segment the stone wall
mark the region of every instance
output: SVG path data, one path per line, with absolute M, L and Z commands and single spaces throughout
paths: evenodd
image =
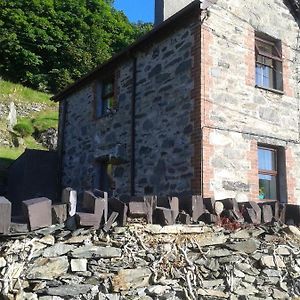
M 202 124 L 204 140 L 204 152 L 203 156 L 204 164 L 203 180 L 204 194 L 208 196 L 253 198 L 258 194 L 257 161 L 255 162 L 255 153 L 257 157 L 257 142 L 277 146 L 283 146 L 286 150 L 286 159 L 288 199 L 293 202 L 299 197 L 299 181 L 295 180 L 300 174 L 299 142 L 299 89 L 297 81 L 300 75 L 298 70 L 300 55 L 296 52 L 299 28 L 288 9 L 283 3 L 270 0 L 256 1 L 252 0 L 246 1 L 242 5 L 237 1 L 230 1 L 220 0 L 210 10 L 210 15 L 203 25 L 202 70 L 203 97 Z M 264 90 L 255 87 L 255 50 L 254 37 L 256 31 L 265 33 L 282 41 L 283 73 L 284 95 Z
M 258 200 L 258 179 L 257 148 L 260 143 L 284 148 L 286 177 L 281 189 L 288 189 L 281 196 L 281 201 L 296 202 L 300 197 L 300 171 L 299 130 L 299 71 L 298 36 L 299 28 L 288 9 L 283 3 L 270 0 L 255 1 L 249 0 L 244 2 L 220 0 L 208 9 L 210 14 L 202 13 L 203 24 L 199 30 L 199 22 L 191 21 L 180 29 L 176 29 L 164 39 L 151 43 L 147 49 L 136 53 L 137 62 L 135 172 L 135 189 L 137 194 L 164 194 L 186 192 L 201 193 L 206 197 L 214 196 L 218 198 L 235 197 L 239 199 Z M 114 166 L 115 194 L 128 194 L 130 190 L 131 132 L 131 106 L 133 83 L 133 59 L 129 58 L 115 70 L 116 92 L 119 104 L 118 111 L 112 115 L 94 120 L 94 102 L 97 95 L 97 85 L 101 80 L 89 84 L 65 100 L 68 104 L 64 143 L 63 186 L 70 186 L 80 191 L 97 187 L 97 169 L 95 165 L 97 159 L 114 153 L 119 149 L 123 149 L 125 163 Z M 263 32 L 282 41 L 284 94 L 255 88 L 255 32 Z
M 193 174 L 193 168 L 189 158 L 193 155 L 193 147 L 190 142 L 193 125 L 190 116 L 193 109 L 193 101 L 191 97 L 191 91 L 193 84 L 191 69 L 194 64 L 191 51 L 194 41 L 193 32 L 193 23 L 185 28 L 176 30 L 169 36 L 153 45 L 146 50 L 137 54 L 136 119 L 136 134 L 135 187 L 137 194 L 143 194 L 147 191 L 161 194 L 190 191 Z M 98 158 L 115 153 L 118 147 L 124 149 L 124 158 L 127 162 L 113 167 L 113 175 L 115 182 L 115 194 L 130 194 L 131 124 L 131 106 L 133 82 L 133 60 L 129 60 L 121 64 L 115 73 L 116 91 L 118 102 L 118 109 L 116 113 L 98 119 L 94 119 L 94 102 L 97 95 L 97 81 L 87 85 L 64 101 L 67 106 L 67 116 L 64 134 L 63 179 L 63 186 L 70 186 L 80 191 L 97 187 L 97 170 L 95 163 Z

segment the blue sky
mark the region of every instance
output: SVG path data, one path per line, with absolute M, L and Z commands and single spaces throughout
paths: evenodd
M 116 9 L 124 11 L 124 12 L 127 16 L 131 22 L 143 21 L 144 22 L 153 22 L 154 20 L 154 0 L 114 0 L 115 4 L 114 5 Z

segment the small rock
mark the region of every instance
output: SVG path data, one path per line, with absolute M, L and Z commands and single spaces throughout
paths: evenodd
M 55 240 L 54 236 L 50 235 L 47 235 L 42 238 L 38 240 L 40 241 L 38 242 L 48 245 L 53 245 L 55 244 Z
M 6 266 L 7 262 L 6 264 L 6 261 L 4 257 L 0 257 L 0 269 Z
M 280 277 L 281 275 L 281 271 L 278 270 L 266 269 L 262 271 L 262 273 L 270 277 Z
M 300 238 L 300 230 L 296 227 L 292 225 L 289 225 L 289 226 L 285 228 L 285 230 L 288 234 L 292 234 Z
M 290 299 L 288 294 L 277 289 L 273 289 L 273 291 L 272 295 L 274 299 Z
M 65 255 L 61 257 L 55 258 L 44 258 L 38 259 L 28 272 L 27 277 L 29 279 L 40 279 L 51 280 L 56 278 L 66 273 L 69 267 L 69 264 L 68 259 Z
M 227 247 L 233 250 L 241 252 L 246 252 L 244 253 L 250 254 L 256 251 L 257 249 L 257 244 L 256 240 L 252 239 L 249 239 L 249 240 L 241 242 L 235 244 L 227 245 Z
M 254 283 L 256 279 L 254 276 L 246 275 L 245 274 L 244 281 L 250 283 Z
M 214 280 L 204 280 L 202 281 L 202 285 L 204 289 L 214 287 L 219 286 L 224 284 L 224 280 L 222 279 L 218 279 Z
M 245 240 L 251 237 L 250 236 L 250 235 L 248 230 L 244 229 L 245 230 L 240 230 L 231 234 L 231 236 L 230 234 L 231 238 L 236 239 L 245 239 Z
M 156 286 L 152 286 L 146 290 L 146 293 L 152 296 L 158 296 L 162 295 L 166 293 L 170 290 L 170 287 L 168 286 L 158 285 L 154 285 Z
M 37 294 L 33 293 L 28 293 L 22 292 L 18 294 L 17 293 L 15 300 L 38 300 L 38 298 Z
M 56 296 L 43 296 L 39 297 L 39 300 L 65 300 L 63 298 Z
M 56 287 L 49 287 L 46 291 L 47 294 L 50 295 L 56 296 L 67 297 L 73 296 L 73 297 L 77 296 L 81 294 L 85 294 L 89 292 L 93 287 L 92 285 L 82 284 L 79 284 L 75 285 L 64 285 Z
M 215 250 L 211 250 L 207 255 L 207 257 L 220 257 L 231 256 L 232 254 L 232 252 L 226 249 L 217 249 Z
M 264 256 L 262 257 L 260 262 L 263 267 L 266 267 L 271 268 L 275 267 L 275 263 L 273 257 L 274 256 Z
M 83 272 L 87 271 L 87 259 L 72 259 L 71 262 L 71 268 L 72 272 Z
M 287 256 L 290 255 L 290 250 L 288 249 L 284 246 L 280 246 L 277 251 L 278 254 L 283 256 Z
M 245 277 L 245 274 L 241 271 L 237 269 L 234 269 L 234 274 L 236 277 L 243 278 Z
M 53 246 L 46 249 L 45 250 L 43 253 L 43 257 L 54 257 L 61 256 L 71 251 L 76 247 L 72 245 L 68 245 L 63 243 L 58 243 Z
M 147 268 L 138 268 L 136 269 L 130 269 L 120 270 L 116 276 L 112 279 L 112 285 L 113 289 L 115 292 L 124 291 L 134 288 L 143 287 L 147 287 L 149 284 L 149 280 L 152 274 L 152 272 Z
M 64 243 L 69 244 L 81 244 L 85 242 L 90 240 L 91 239 L 91 235 L 87 235 L 89 236 L 74 236 L 64 242 Z
M 221 291 L 214 290 L 202 289 L 198 289 L 197 294 L 201 296 L 211 297 L 224 298 L 228 298 L 228 295 L 225 293 Z
M 77 258 L 108 258 L 121 257 L 122 253 L 121 249 L 113 247 L 103 247 L 91 245 L 87 245 L 87 246 L 80 247 L 76 249 L 71 252 L 72 257 Z

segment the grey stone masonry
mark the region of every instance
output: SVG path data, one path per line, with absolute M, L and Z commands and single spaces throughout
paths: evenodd
M 189 141 L 193 125 L 190 120 L 190 115 L 193 109 L 193 102 L 190 95 L 193 84 L 191 73 L 193 62 L 192 54 L 193 38 L 192 32 L 194 23 L 185 28 L 177 30 L 160 42 L 137 54 L 136 105 L 136 136 L 135 187 L 137 194 L 144 194 L 145 190 L 156 193 L 165 193 L 189 191 L 193 174 L 193 168 L 187 158 L 193 154 L 193 148 Z M 61 105 L 61 112 L 63 104 L 67 109 L 63 144 L 64 151 L 62 173 L 64 187 L 70 186 L 78 191 L 82 197 L 82 190 L 91 190 L 99 187 L 97 161 L 103 157 L 109 157 L 117 152 L 116 148 L 122 149 L 123 163 L 114 165 L 112 172 L 115 183 L 114 194 L 129 194 L 131 146 L 130 142 L 131 134 L 131 109 L 133 69 L 133 60 L 129 60 L 115 69 L 115 87 L 118 104 L 118 109 L 115 113 L 95 119 L 94 114 L 94 102 L 98 96 L 96 86 L 101 83 L 101 79 L 86 85 L 79 91 L 67 98 Z

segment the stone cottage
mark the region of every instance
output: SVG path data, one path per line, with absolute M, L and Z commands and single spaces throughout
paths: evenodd
M 299 2 L 295 0 L 244 0 L 214 0 L 190 1 L 156 0 L 156 20 L 154 29 L 129 47 L 55 96 L 54 100 L 60 102 L 59 149 L 62 187 L 70 186 L 78 190 L 97 188 L 108 191 L 113 195 L 173 194 L 190 192 L 216 198 L 235 197 L 239 200 L 250 200 L 276 199 L 282 202 L 300 202 L 300 96 L 299 86 L 300 74 L 300 59 Z

